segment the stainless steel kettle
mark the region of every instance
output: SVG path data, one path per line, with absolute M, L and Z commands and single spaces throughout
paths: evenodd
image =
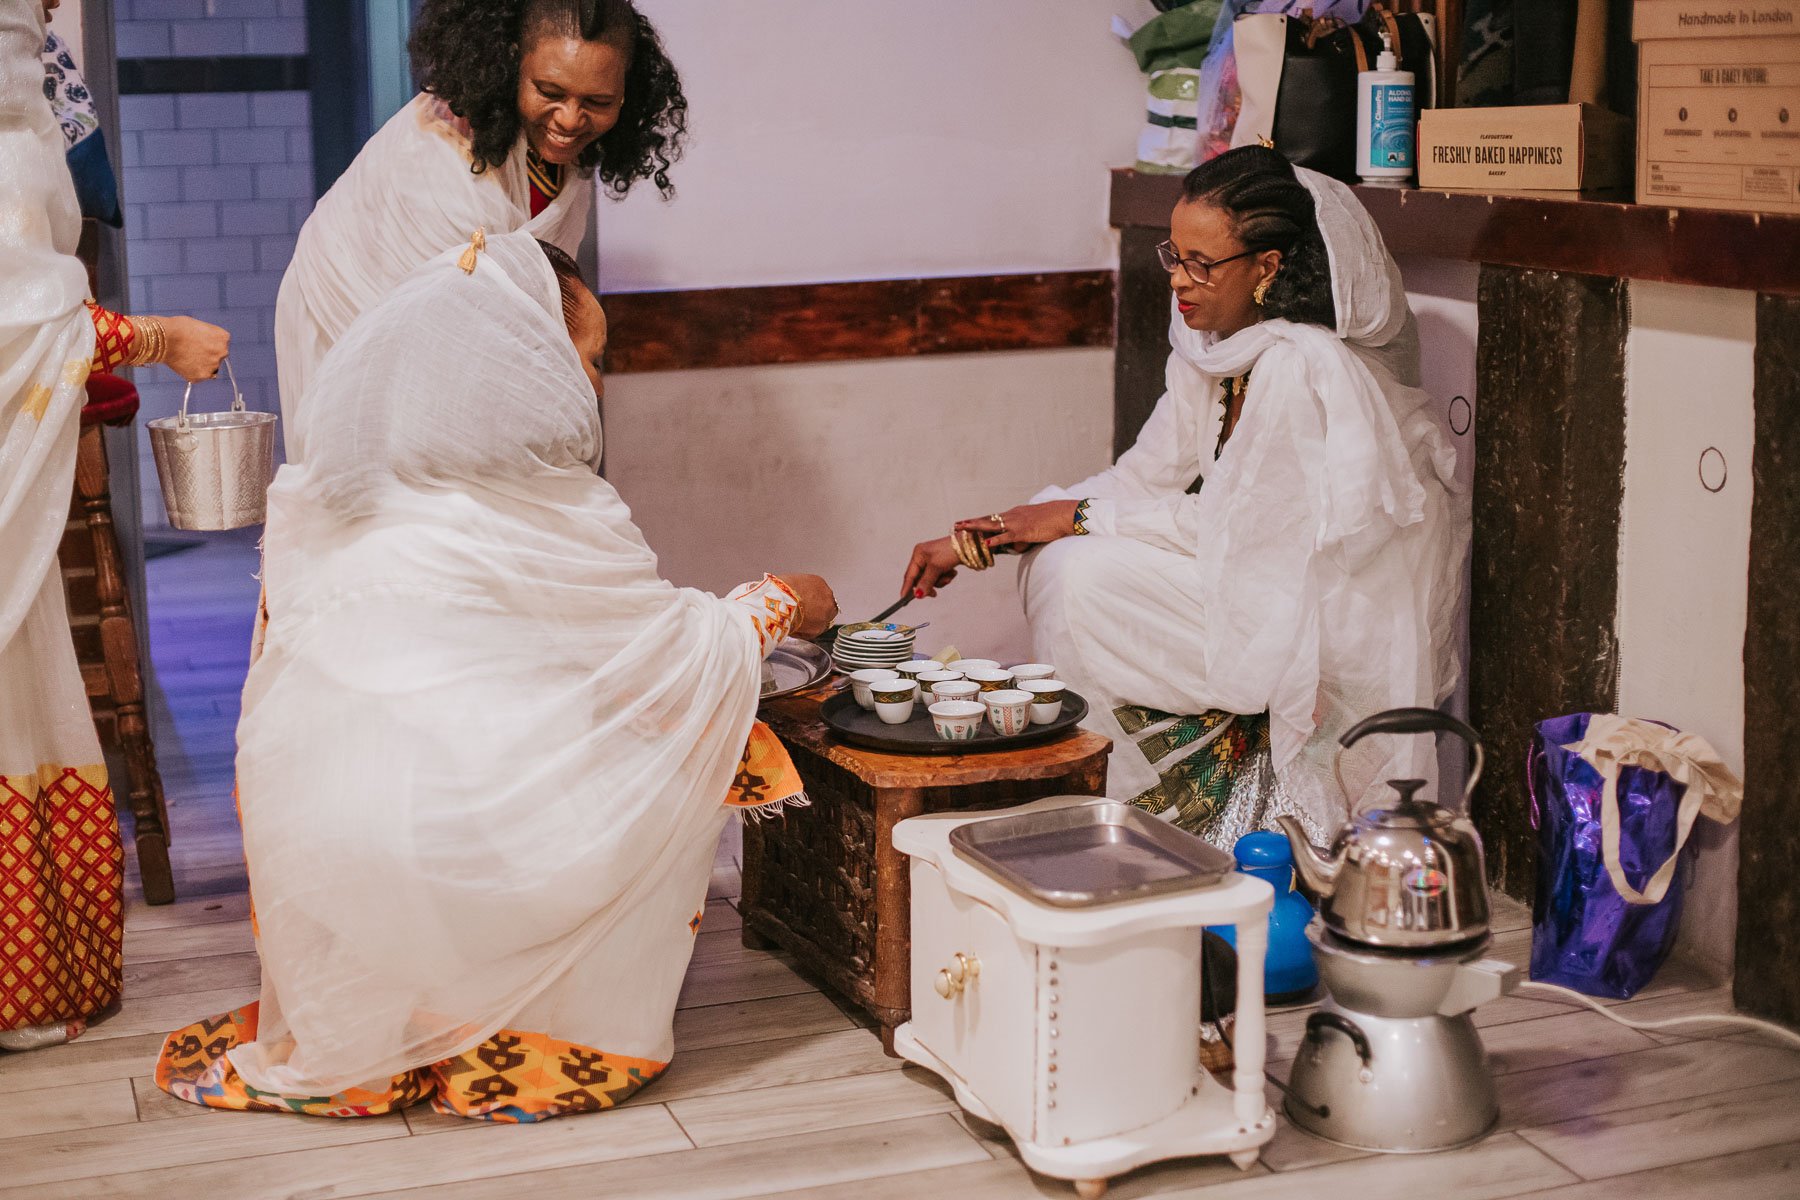
M 1482 844 L 1469 818 L 1417 796 L 1425 780 L 1389 780 L 1396 794 L 1389 805 L 1354 811 L 1325 852 L 1310 844 L 1300 823 L 1289 815 L 1276 818 L 1293 849 L 1298 886 L 1316 905 L 1324 928 L 1351 941 L 1380 948 L 1405 949 L 1442 947 L 1482 937 L 1489 931 L 1489 913 Z M 1433 709 L 1405 708 L 1381 712 L 1360 722 L 1341 737 L 1339 754 L 1364 737 L 1378 733 L 1451 732 L 1467 741 L 1475 755 L 1464 795 L 1464 813 L 1481 773 L 1485 755 L 1479 737 L 1468 725 Z

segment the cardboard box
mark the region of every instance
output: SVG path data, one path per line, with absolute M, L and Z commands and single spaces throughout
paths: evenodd
M 1631 179 L 1632 121 L 1588 103 L 1521 107 L 1433 109 L 1421 113 L 1418 150 L 1418 176 L 1420 188 L 1470 189 L 1493 192 L 1595 190 L 1628 186 Z
M 1637 198 L 1643 204 L 1800 214 L 1800 0 L 1636 0 L 1633 36 L 1639 47 L 1639 130 Z

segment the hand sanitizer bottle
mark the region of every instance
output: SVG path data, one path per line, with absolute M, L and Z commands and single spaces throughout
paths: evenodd
M 1383 47 L 1374 70 L 1359 73 L 1357 85 L 1357 173 L 1364 182 L 1386 186 L 1402 186 L 1414 176 L 1416 152 L 1415 76 L 1412 72 L 1399 70 L 1389 35 L 1385 31 L 1381 34 Z

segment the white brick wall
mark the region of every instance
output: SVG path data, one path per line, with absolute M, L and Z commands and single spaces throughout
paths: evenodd
M 114 0 L 115 28 L 119 58 L 236 55 L 297 55 L 306 53 L 305 0 Z
M 250 407 L 274 412 L 278 407 L 273 341 L 273 303 L 299 230 L 313 203 L 309 97 L 299 92 L 121 97 L 121 182 L 127 222 L 132 312 L 188 315 L 225 326 L 233 336 L 232 366 Z M 138 371 L 144 419 L 173 414 L 180 405 L 181 386 L 168 371 Z M 139 437 L 147 523 L 162 524 L 164 513 L 146 437 Z M 136 13 L 189 11 L 203 0 L 121 0 Z M 196 390 L 194 405 L 222 409 L 230 399 L 223 385 Z M 250 11 L 258 0 L 210 0 L 218 10 Z M 286 0 L 265 0 L 272 9 Z

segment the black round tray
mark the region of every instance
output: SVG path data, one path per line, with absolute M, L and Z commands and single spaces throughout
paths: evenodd
M 860 747 L 897 753 L 949 755 L 962 755 L 1014 749 L 1053 740 L 1068 734 L 1089 712 L 1089 704 L 1075 692 L 1064 689 L 1064 709 L 1055 722 L 1043 725 L 1031 725 L 1019 735 L 999 736 L 985 719 L 981 730 L 972 741 L 950 741 L 937 737 L 927 705 L 916 701 L 913 716 L 904 724 L 892 725 L 882 722 L 875 712 L 862 709 L 849 690 L 824 702 L 820 711 L 823 721 L 841 740 Z

